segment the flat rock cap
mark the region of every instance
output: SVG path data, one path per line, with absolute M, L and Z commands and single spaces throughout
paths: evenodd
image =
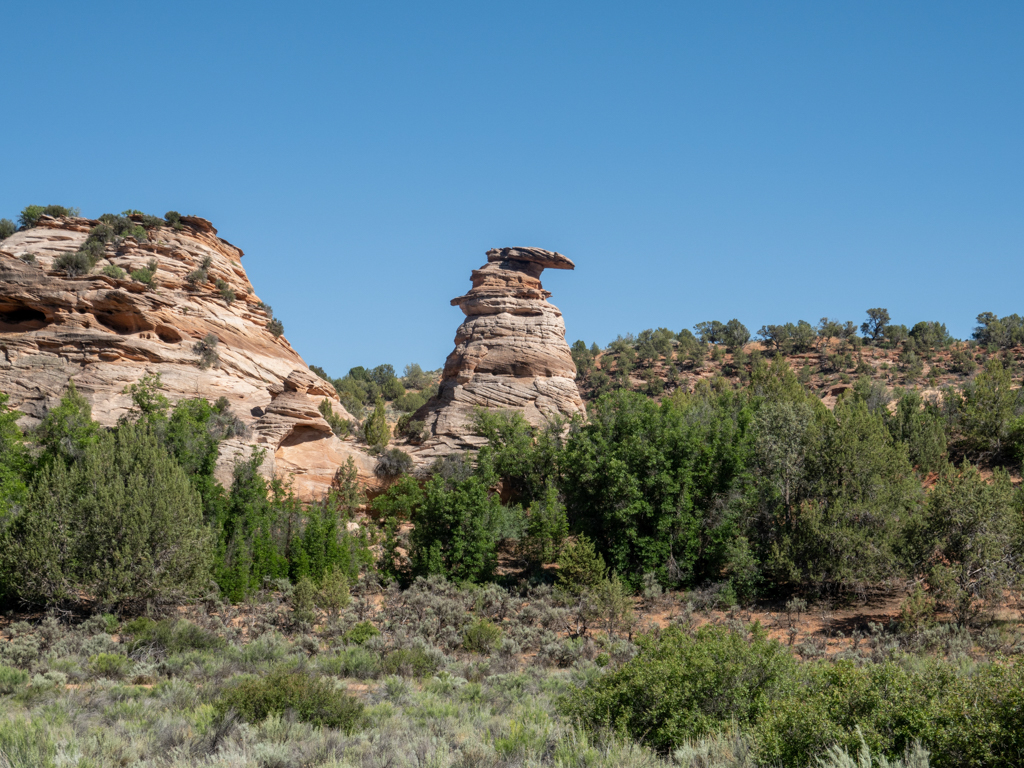
M 506 260 L 513 260 L 536 263 L 544 268 L 573 270 L 575 266 L 573 261 L 559 253 L 533 247 L 509 247 L 505 248 L 495 248 L 487 251 L 488 262 L 498 262 Z

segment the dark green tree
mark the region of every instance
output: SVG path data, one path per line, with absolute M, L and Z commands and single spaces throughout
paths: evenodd
M 1008 348 L 1024 344 L 1024 318 L 1016 314 L 1012 314 L 1001 318 L 990 312 L 983 312 L 977 316 L 978 326 L 974 329 L 973 338 L 986 345 L 995 345 L 1001 348 Z
M 1006 458 L 1007 449 L 1013 449 L 1015 442 L 1013 438 L 1015 421 L 1024 415 L 1024 396 L 1020 388 L 1015 388 L 1010 371 L 997 359 L 989 359 L 984 368 L 964 389 L 960 407 L 960 427 L 966 447 L 970 450 L 998 458 Z
M 703 344 L 715 344 L 722 343 L 726 325 L 716 320 L 700 322 L 694 326 L 694 331 L 698 340 Z
M 390 431 L 386 421 L 385 404 L 382 399 L 378 399 L 375 405 L 373 413 L 369 416 L 364 426 L 364 433 L 367 444 L 381 451 L 387 446 L 390 439 Z
M 84 593 L 120 610 L 136 611 L 148 604 L 175 602 L 199 594 L 208 587 L 210 535 L 203 522 L 200 498 L 179 466 L 165 450 L 151 428 L 145 425 L 122 424 L 118 429 L 98 435 L 71 464 L 59 457 L 43 468 L 33 483 L 31 496 L 22 514 L 13 521 L 9 557 L 20 566 L 13 588 L 22 601 L 45 605 L 73 602 Z
M 748 419 L 741 398 L 727 390 L 686 395 L 678 392 L 659 406 L 641 395 L 623 392 L 601 397 L 590 411 L 589 421 L 574 428 L 567 441 L 563 463 L 563 488 L 572 529 L 588 535 L 612 569 L 635 588 L 644 573 L 655 572 L 665 583 L 684 582 L 719 572 L 736 519 L 723 509 L 744 464 L 747 449 L 746 426 Z
M 29 472 L 31 464 L 22 433 L 16 422 L 23 415 L 7 406 L 9 395 L 0 393 L 0 532 L 5 527 L 10 515 L 17 512 L 24 500 L 27 489 L 25 482 L 25 478 Z
M 79 393 L 72 378 L 57 408 L 50 409 L 32 436 L 43 448 L 43 462 L 47 463 L 56 458 L 75 460 L 82 456 L 86 448 L 96 443 L 100 433 L 100 427 L 91 417 L 91 406 L 86 398 Z
M 735 318 L 726 323 L 721 335 L 721 339 L 724 344 L 732 350 L 740 350 L 750 341 L 751 335 L 746 326 L 742 324 L 739 320 Z
M 533 564 L 538 565 L 554 562 L 560 555 L 565 538 L 568 533 L 568 523 L 565 506 L 561 501 L 557 489 L 554 485 L 549 485 L 543 498 L 536 501 L 529 507 L 523 539 L 520 543 L 520 552 L 525 559 Z
M 929 590 L 960 624 L 967 625 L 992 616 L 1002 603 L 1005 590 L 1019 589 L 1024 578 L 1024 523 L 1014 504 L 1013 487 L 1007 472 L 997 468 L 992 482 L 986 482 L 976 467 L 966 463 L 961 467 L 946 466 L 933 490 L 929 493 L 921 527 L 919 545 Z
M 888 310 L 884 308 L 872 308 L 867 310 L 867 319 L 861 326 L 861 333 L 872 341 L 872 343 L 879 343 L 885 336 L 887 327 L 890 321 L 890 316 Z
M 437 574 L 456 581 L 482 582 L 491 578 L 496 564 L 497 541 L 491 529 L 491 523 L 500 505 L 498 499 L 490 494 L 485 484 L 480 478 L 473 476 L 459 482 L 448 482 L 438 474 L 425 485 L 423 503 L 413 511 L 413 529 L 410 535 L 410 559 L 413 576 Z
M 947 444 L 943 418 L 935 403 L 926 403 L 918 392 L 911 390 L 902 394 L 897 403 L 896 411 L 887 420 L 887 425 L 895 440 L 902 442 L 907 446 L 910 462 L 922 472 L 927 473 L 939 470 L 944 464 Z
M 557 477 L 558 463 L 562 448 L 562 423 L 556 423 L 541 431 L 532 427 L 518 411 L 479 410 L 474 418 L 474 427 L 476 433 L 489 441 L 477 454 L 478 473 L 486 479 L 494 478 L 503 482 L 512 500 L 526 504 L 546 497 L 547 487 Z

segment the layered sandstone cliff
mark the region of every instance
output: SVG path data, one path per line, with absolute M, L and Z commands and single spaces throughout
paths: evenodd
M 576 370 L 565 337 L 565 328 L 561 312 L 546 300 L 551 294 L 543 288 L 539 278 L 544 269 L 574 269 L 574 263 L 561 254 L 537 248 L 518 247 L 488 250 L 488 263 L 471 273 L 472 289 L 465 295 L 452 300 L 468 316 L 456 333 L 454 350 L 447 358 L 437 397 L 429 402 L 413 417 L 424 421 L 430 435 L 420 456 L 478 447 L 485 441 L 473 433 L 474 414 L 480 407 L 520 411 L 531 425 L 544 426 L 557 416 L 569 417 L 586 411 L 575 381 Z
M 217 236 L 217 230 L 203 218 L 182 216 L 180 229 L 163 226 L 151 229 L 143 242 L 128 237 L 110 242 L 91 273 L 71 278 L 54 269 L 54 262 L 63 254 L 80 249 L 97 221 L 80 218 L 43 218 L 33 227 L 0 241 L 0 391 L 10 395 L 9 405 L 23 411 L 22 427 L 31 427 L 56 405 L 71 378 L 92 404 L 94 419 L 110 427 L 132 407 L 126 388 L 146 375 L 160 373 L 165 395 L 173 402 L 185 398 L 228 399 L 234 412 L 253 429 L 251 440 L 233 440 L 223 445 L 218 477 L 229 483 L 233 459 L 248 456 L 254 444 L 267 450 L 264 473 L 292 477 L 301 496 L 310 499 L 326 492 L 337 468 L 352 456 L 363 481 L 374 485 L 373 459 L 335 436 L 317 408 L 327 398 L 335 412 L 347 417 L 332 386 L 312 373 L 282 335 L 275 337 L 267 326 L 272 317 L 255 294 L 240 261 L 244 252 Z M 100 273 L 106 265 L 115 265 L 130 273 L 154 261 L 157 267 L 152 285 Z M 194 345 L 210 334 L 216 336 L 216 364 L 202 369 Z M 185 278 L 206 263 L 208 279 L 192 285 Z M 215 284 L 219 280 L 236 295 L 229 303 Z

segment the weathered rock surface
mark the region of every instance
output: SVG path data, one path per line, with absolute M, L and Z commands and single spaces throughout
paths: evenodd
M 165 395 L 173 402 L 185 398 L 228 399 L 234 412 L 252 428 L 252 440 L 228 440 L 222 447 L 217 478 L 229 484 L 234 459 L 251 456 L 253 444 L 267 450 L 263 473 L 294 478 L 296 490 L 306 500 L 326 493 L 337 468 L 353 457 L 363 483 L 375 487 L 374 461 L 348 441 L 339 441 L 317 409 L 322 399 L 329 399 L 335 412 L 349 419 L 332 386 L 312 373 L 283 336 L 275 337 L 266 327 L 270 317 L 255 294 L 240 261 L 244 252 L 217 236 L 217 231 L 206 219 L 182 216 L 183 229 L 154 228 L 147 243 L 128 238 L 110 244 L 91 274 L 71 279 L 52 269 L 54 260 L 81 247 L 96 221 L 79 218 L 55 219 L 43 216 L 37 226 L 0 241 L 0 390 L 10 395 L 9 405 L 23 411 L 22 427 L 32 427 L 58 402 L 71 378 L 92 404 L 94 419 L 110 427 L 132 407 L 125 388 L 149 374 L 161 374 Z M 154 258 L 158 267 L 152 289 L 128 277 L 117 279 L 98 274 L 109 263 L 130 272 L 143 267 Z M 200 370 L 192 345 L 212 332 L 217 338 L 218 365 Z M 209 282 L 191 288 L 184 278 L 209 258 Z M 236 300 L 228 305 L 212 283 L 220 278 L 236 293 Z
M 555 416 L 571 417 L 586 410 L 575 382 L 576 369 L 565 339 L 565 328 L 561 312 L 547 300 L 551 293 L 543 289 L 539 278 L 544 269 L 574 269 L 574 263 L 561 254 L 537 248 L 518 247 L 488 250 L 488 263 L 471 273 L 471 292 L 450 301 L 461 308 L 467 318 L 457 330 L 454 350 L 447 358 L 438 394 L 413 416 L 425 422 L 431 436 L 417 453 L 419 458 L 480 446 L 484 440 L 473 434 L 472 421 L 477 408 L 519 410 L 532 425 L 544 426 Z

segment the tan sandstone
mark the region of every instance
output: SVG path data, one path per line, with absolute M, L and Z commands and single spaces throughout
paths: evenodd
M 375 487 L 374 460 L 349 441 L 338 440 L 317 408 L 327 398 L 335 412 L 349 419 L 332 386 L 311 372 L 283 335 L 275 338 L 266 327 L 270 317 L 255 294 L 241 263 L 243 251 L 217 236 L 217 230 L 203 218 L 182 216 L 183 230 L 162 227 L 151 230 L 149 242 L 137 242 L 130 237 L 109 245 L 91 274 L 70 279 L 52 268 L 55 259 L 82 246 L 96 221 L 80 218 L 42 218 L 35 227 L 0 241 L 0 391 L 10 395 L 9 405 L 22 411 L 21 426 L 32 427 L 59 401 L 70 379 L 90 401 L 96 421 L 111 427 L 132 407 L 125 388 L 149 374 L 161 374 L 165 395 L 173 402 L 185 398 L 228 399 L 234 412 L 253 429 L 251 440 L 227 440 L 222 446 L 216 477 L 228 485 L 235 460 L 249 457 L 256 446 L 266 451 L 263 473 L 292 479 L 299 496 L 310 500 L 326 493 L 338 467 L 352 457 L 364 485 Z M 152 258 L 158 263 L 153 289 L 127 277 L 118 280 L 98 273 L 105 265 L 114 264 L 128 272 L 145 267 Z M 218 338 L 219 365 L 200 370 L 193 345 L 211 332 Z M 210 282 L 193 288 L 184 279 L 208 257 Z M 229 305 L 212 284 L 217 278 L 226 282 L 237 296 Z M 20 258 L 28 253 L 35 257 L 34 263 Z
M 471 273 L 472 289 L 465 295 L 452 300 L 468 317 L 456 331 L 455 348 L 447 358 L 437 397 L 428 402 L 413 418 L 423 420 L 431 436 L 417 453 L 419 458 L 478 447 L 485 441 L 472 433 L 474 415 L 478 408 L 517 410 L 534 426 L 544 426 L 558 416 L 569 418 L 586 410 L 575 381 L 576 371 L 565 337 L 565 327 L 561 312 L 546 300 L 552 295 L 541 286 L 540 275 L 544 269 L 574 269 L 574 263 L 562 254 L 537 248 L 520 247 L 488 250 L 488 263 Z

